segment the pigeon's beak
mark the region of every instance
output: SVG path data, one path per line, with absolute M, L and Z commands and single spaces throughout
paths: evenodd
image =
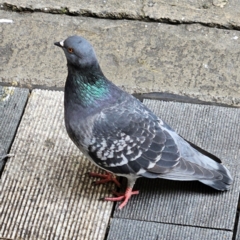
M 54 45 L 61 47 L 62 47 L 60 44 L 60 42 L 55 42 Z
M 64 41 L 59 41 L 61 42 L 55 42 L 54 45 L 55 45 L 62 48 L 63 46 L 64 48 Z

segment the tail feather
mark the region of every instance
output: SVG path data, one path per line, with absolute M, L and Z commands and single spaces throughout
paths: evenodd
M 190 161 L 194 162 L 211 171 L 218 173 L 216 178 L 202 179 L 197 179 L 201 182 L 213 188 L 221 191 L 228 190 L 230 189 L 230 185 L 234 182 L 229 171 L 222 163 L 222 162 L 219 158 L 203 149 L 188 141 L 186 142 L 192 147 L 190 148 L 186 147 L 180 139 L 177 140 L 186 148 L 188 148 L 187 154 L 186 158 L 189 162 Z
M 222 179 L 214 180 L 198 180 L 201 182 L 215 189 L 222 191 L 229 190 L 233 181 L 233 180 L 230 173 L 228 169 L 221 164 L 219 164 L 218 168 L 219 166 L 218 172 L 222 175 Z

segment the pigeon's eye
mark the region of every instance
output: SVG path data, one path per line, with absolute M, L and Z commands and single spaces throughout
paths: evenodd
M 71 53 L 75 52 L 74 51 L 73 48 L 68 48 L 68 52 Z

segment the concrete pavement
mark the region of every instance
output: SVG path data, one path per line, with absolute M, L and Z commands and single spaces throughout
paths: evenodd
M 24 1 L 2 1 L 0 13 L 2 19 L 8 19 L 14 21 L 10 23 L 1 23 L 1 57 L 3 63 L 0 67 L 0 82 L 28 87 L 63 88 L 66 75 L 66 64 L 63 54 L 53 46 L 53 42 L 74 34 L 79 34 L 90 40 L 96 51 L 103 70 L 107 77 L 115 83 L 129 91 L 139 93 L 157 91 L 172 93 L 197 98 L 202 100 L 240 106 L 240 80 L 239 59 L 240 55 L 239 16 L 240 8 L 237 1 L 204 1 L 196 3 L 187 0 L 180 3 L 176 1 L 157 1 L 151 2 L 137 0 L 120 3 L 116 1 L 84 1 L 77 5 L 75 1 L 50 1 L 46 2 Z

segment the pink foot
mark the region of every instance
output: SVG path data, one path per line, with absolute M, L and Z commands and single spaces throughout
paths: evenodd
M 139 194 L 139 191 L 132 191 L 132 188 L 128 187 L 125 192 L 126 193 L 120 193 L 114 192 L 114 194 L 118 197 L 107 197 L 103 200 L 110 201 L 120 201 L 124 199 L 124 201 L 120 204 L 119 209 L 121 209 L 125 206 L 132 195 L 136 195 Z
M 97 177 L 103 179 L 95 182 L 96 185 L 101 184 L 103 184 L 109 182 L 113 182 L 119 187 L 120 187 L 120 183 L 118 181 L 111 173 L 107 172 L 105 173 L 107 174 L 102 174 L 94 173 L 91 172 L 90 171 L 89 176 L 93 177 Z

